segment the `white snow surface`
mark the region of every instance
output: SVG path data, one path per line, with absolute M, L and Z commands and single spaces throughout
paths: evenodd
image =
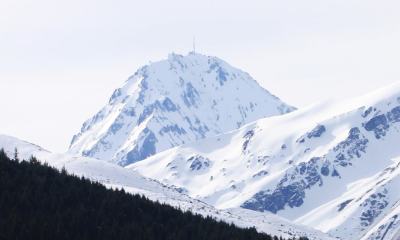
M 219 209 L 225 209 L 242 207 L 264 212 L 272 212 L 300 224 L 304 224 L 342 239 L 399 239 L 400 224 L 398 219 L 400 194 L 400 84 L 395 84 L 358 98 L 339 102 L 325 102 L 287 114 L 258 120 L 230 132 L 170 149 L 133 164 L 126 167 L 158 181 L 184 189 L 189 196 L 199 199 Z
M 219 58 L 207 56 L 195 53 L 190 53 L 185 56 L 170 53 L 168 59 L 152 63 L 141 68 L 124 83 L 122 87 L 115 90 L 107 105 L 94 116 L 83 124 L 81 131 L 73 138 L 69 152 L 113 162 L 123 166 L 142 160 L 154 154 L 173 147 L 236 129 L 248 123 L 264 117 L 283 114 L 292 111 L 293 107 L 287 105 L 264 89 L 247 73 L 231 66 Z
M 234 224 L 241 227 L 255 227 L 259 231 L 287 238 L 295 236 L 306 236 L 312 239 L 335 239 L 328 235 L 308 227 L 299 224 L 295 224 L 281 217 L 268 213 L 262 213 L 246 209 L 238 208 L 219 210 L 210 205 L 198 200 L 192 198 L 173 187 L 164 185 L 155 180 L 149 179 L 142 176 L 136 172 L 108 162 L 86 157 L 76 156 L 69 154 L 60 154 L 52 153 L 36 145 L 18 139 L 10 136 L 0 135 L 0 148 L 3 148 L 10 157 L 14 157 L 14 149 L 18 148 L 19 159 L 28 159 L 32 156 L 37 157 L 39 161 L 48 163 L 49 165 L 60 169 L 64 167 L 68 172 L 78 176 L 82 176 L 101 183 L 110 188 L 124 188 L 127 192 L 144 195 L 151 200 L 168 204 L 175 207 L 205 216 L 210 216 L 223 221 Z

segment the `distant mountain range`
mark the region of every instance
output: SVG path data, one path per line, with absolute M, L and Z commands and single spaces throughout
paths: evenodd
M 185 56 L 172 54 L 167 59 L 142 67 L 119 88 L 115 90 L 107 105 L 83 124 L 81 131 L 73 137 L 70 148 L 66 154 L 53 154 L 35 145 L 10 137 L 0 135 L 0 147 L 4 147 L 11 155 L 16 146 L 25 158 L 32 154 L 58 168 L 66 167 L 68 171 L 99 181 L 109 187 L 122 187 L 133 193 L 142 193 L 151 199 L 243 226 L 255 226 L 258 230 L 285 237 L 306 236 L 311 239 L 374 240 L 399 240 L 400 234 L 400 84 L 395 84 L 358 98 L 339 102 L 323 102 L 298 110 L 282 101 L 264 89 L 248 74 L 231 66 L 219 58 L 191 53 Z

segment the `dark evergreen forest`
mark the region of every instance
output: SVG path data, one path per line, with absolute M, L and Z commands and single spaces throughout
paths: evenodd
M 173 240 L 215 240 L 229 239 L 234 240 L 262 239 L 266 240 L 279 238 L 256 232 L 254 228 L 242 229 L 230 224 L 217 221 L 209 217 L 205 218 L 188 212 L 183 212 L 170 206 L 151 201 L 142 196 L 129 194 L 121 190 L 111 190 L 96 182 L 70 175 L 64 170 L 60 170 L 41 164 L 37 159 L 32 158 L 28 161 L 19 161 L 16 154 L 15 159 L 11 159 L 0 149 L 0 239 L 39 239 L 43 240 L 50 239 L 72 239 L 76 240 L 83 239 L 107 240 L 114 239 Z

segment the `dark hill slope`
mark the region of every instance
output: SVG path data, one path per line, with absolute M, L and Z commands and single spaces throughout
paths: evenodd
M 141 196 L 128 194 L 121 190 L 110 190 L 98 183 L 82 178 L 70 175 L 65 171 L 60 171 L 45 165 L 41 165 L 34 157 L 29 161 L 20 161 L 10 160 L 4 152 L 0 149 L 0 239 L 140 239 L 169 239 L 173 240 L 186 239 L 202 239 L 206 240 L 219 239 L 274 239 L 267 234 L 257 233 L 255 229 L 241 229 L 236 226 L 195 215 L 189 212 L 182 212 L 169 206 L 153 202 Z

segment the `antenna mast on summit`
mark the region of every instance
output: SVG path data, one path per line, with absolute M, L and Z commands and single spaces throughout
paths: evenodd
M 195 35 L 193 38 L 193 52 L 195 55 Z

